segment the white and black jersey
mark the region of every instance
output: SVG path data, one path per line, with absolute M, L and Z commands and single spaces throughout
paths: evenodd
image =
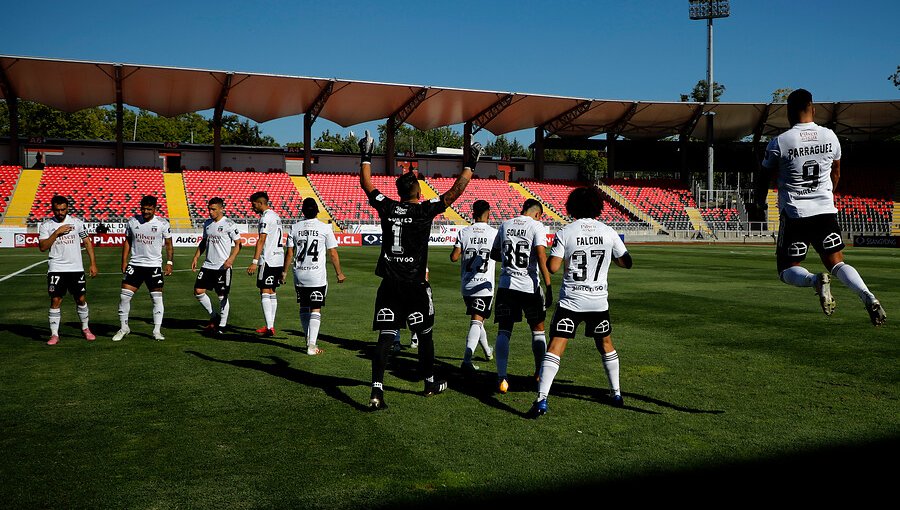
M 797 123 L 790 129 L 770 141 L 767 147 L 763 166 L 770 169 L 778 169 L 778 195 L 779 209 L 790 218 L 799 218 L 838 213 L 834 203 L 831 177 L 832 163 L 841 159 L 841 146 L 833 130 L 811 123 Z
M 203 229 L 203 237 L 202 244 L 206 251 L 206 258 L 201 267 L 205 269 L 218 269 L 222 268 L 225 262 L 229 257 L 234 246 L 234 242 L 240 238 L 240 231 L 237 225 L 230 219 L 224 216 L 219 220 L 207 219 L 204 224 Z
M 293 264 L 295 285 L 306 287 L 321 287 L 327 285 L 326 256 L 326 250 L 337 248 L 337 243 L 332 227 L 316 219 L 305 219 L 294 224 L 287 240 L 287 248 L 294 248 L 294 257 Z
M 169 223 L 166 219 L 156 216 L 148 221 L 144 221 L 143 217 L 139 215 L 130 219 L 126 226 L 126 236 L 131 246 L 129 265 L 144 267 L 159 267 L 163 264 L 162 253 L 166 240 L 172 237 Z
M 259 258 L 260 264 L 269 267 L 282 267 L 284 262 L 284 253 L 283 230 L 280 217 L 271 208 L 264 211 L 259 218 L 258 227 L 258 234 L 267 234 L 264 246 Z
M 559 306 L 575 312 L 608 311 L 608 270 L 612 259 L 624 256 L 627 250 L 619 235 L 610 227 L 595 219 L 583 218 L 575 221 L 557 232 L 549 256 L 564 259 L 565 271 L 559 297 Z
M 48 272 L 84 272 L 84 267 L 81 252 L 81 244 L 83 239 L 89 236 L 84 223 L 79 219 L 69 215 L 60 223 L 53 217 L 44 220 L 39 227 L 39 240 L 48 240 L 58 228 L 67 224 L 73 226 L 72 230 L 66 234 L 60 235 L 55 239 L 49 251 Z
M 495 274 L 495 261 L 489 257 L 498 230 L 485 223 L 478 222 L 459 231 L 454 247 L 459 249 L 461 254 L 460 264 L 461 280 L 461 292 L 464 297 L 475 297 L 492 296 L 494 292 Z
M 400 282 L 415 283 L 426 281 L 428 246 L 433 219 L 447 209 L 442 196 L 421 203 L 399 202 L 387 197 L 374 188 L 368 196 L 370 205 L 377 211 L 381 222 L 382 232 L 381 252 L 376 268 L 376 276 Z
M 545 226 L 531 217 L 523 215 L 504 221 L 500 226 L 492 248 L 500 251 L 501 259 L 501 268 L 498 288 L 505 288 L 528 293 L 538 292 L 540 288 L 538 277 L 536 250 L 538 246 L 546 247 L 546 241 L 547 231 Z

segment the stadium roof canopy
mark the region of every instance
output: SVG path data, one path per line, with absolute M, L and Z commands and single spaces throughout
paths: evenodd
M 392 117 L 422 130 L 470 122 L 497 135 L 530 128 L 543 128 L 548 134 L 564 137 L 588 137 L 613 132 L 628 139 L 657 139 L 684 134 L 696 139 L 705 140 L 707 120 L 714 115 L 714 139 L 719 142 L 775 134 L 789 127 L 784 103 L 686 103 L 593 99 L 491 91 L 467 90 L 441 87 L 141 65 L 50 59 L 0 55 L 0 98 L 13 97 L 33 101 L 68 112 L 120 102 L 167 116 L 218 108 L 261 122 L 311 112 L 345 127 Z M 816 122 L 832 127 L 840 137 L 852 140 L 878 140 L 900 135 L 900 101 L 896 100 L 817 103 Z

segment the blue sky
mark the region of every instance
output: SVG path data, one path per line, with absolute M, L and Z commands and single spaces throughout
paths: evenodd
M 688 19 L 688 0 L 454 1 L 235 1 L 44 1 L 12 3 L 4 7 L 3 54 L 283 74 L 606 99 L 675 101 L 706 74 L 706 22 Z M 731 17 L 714 21 L 715 81 L 726 85 L 723 102 L 769 102 L 773 89 L 807 87 L 818 101 L 900 99 L 900 92 L 887 78 L 900 64 L 900 0 L 876 0 L 799 2 L 784 0 L 731 0 Z M 262 123 L 262 130 L 282 143 L 303 139 L 300 116 Z M 324 129 L 343 132 L 371 127 L 374 123 L 345 129 L 321 119 L 314 125 L 314 137 Z M 527 146 L 534 139 L 531 130 L 512 134 Z

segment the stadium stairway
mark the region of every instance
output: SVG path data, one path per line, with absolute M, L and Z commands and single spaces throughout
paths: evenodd
M 712 235 L 712 232 L 708 225 L 697 208 L 691 207 L 685 207 L 684 209 L 691 223 L 693 229 L 700 232 L 705 235 Z
M 767 195 L 766 201 L 767 205 L 767 216 L 768 230 L 771 232 L 776 232 L 779 230 L 780 222 L 780 212 L 778 209 L 778 195 L 776 189 L 769 189 Z
M 632 214 L 639 220 L 648 223 L 657 232 L 665 230 L 661 223 L 641 210 L 631 202 L 609 186 L 600 182 L 597 187 L 612 201 L 616 202 Z
M 307 177 L 303 176 L 291 176 L 290 178 L 301 197 L 305 198 L 312 197 L 317 203 L 319 210 L 317 217 L 319 220 L 332 225 L 332 228 L 335 233 L 342 232 L 337 223 L 333 221 L 331 214 L 322 202 L 318 194 L 309 181 Z
M 454 224 L 468 226 L 469 222 L 467 221 L 454 210 L 450 206 L 444 211 L 443 215 L 446 219 L 452 221 Z M 431 186 L 431 184 L 424 180 L 419 181 L 423 200 L 429 200 L 438 196 L 438 192 Z M 420 185 L 424 183 L 424 187 Z
M 519 183 L 514 183 L 510 182 L 509 185 L 523 197 L 526 199 L 534 199 L 540 202 L 544 205 L 544 213 L 560 224 L 567 224 L 568 222 L 556 211 L 547 203 L 539 197 L 533 194 Z
M 891 228 L 891 236 L 900 236 L 900 179 L 896 179 L 895 184 L 893 198 L 893 204 Z
M 34 203 L 41 180 L 43 171 L 29 169 L 22 172 L 10 201 L 3 223 L 6 226 L 25 226 L 33 204 Z M 50 211 L 47 211 L 47 215 L 50 215 Z
M 167 205 L 170 225 L 173 229 L 190 229 L 192 226 L 186 195 L 182 173 L 164 173 L 164 180 Z

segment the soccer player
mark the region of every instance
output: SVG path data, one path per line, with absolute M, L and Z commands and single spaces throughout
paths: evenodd
M 419 204 L 421 194 L 419 183 L 414 173 L 406 173 L 397 178 L 396 185 L 401 202 L 397 202 L 380 193 L 374 186 L 371 176 L 371 161 L 374 148 L 374 140 L 367 131 L 359 143 L 361 152 L 360 184 L 380 218 L 382 230 L 382 243 L 375 274 L 383 279 L 377 292 L 374 310 L 373 330 L 379 332 L 378 342 L 372 362 L 372 386 L 369 410 L 378 410 L 387 407 L 384 400 L 383 381 L 386 364 L 396 331 L 408 327 L 418 335 L 419 371 L 424 380 L 424 394 L 428 396 L 443 392 L 447 387 L 447 382 L 434 378 L 434 347 L 432 333 L 434 321 L 434 308 L 430 286 L 425 277 L 428 253 L 428 243 L 433 219 L 444 211 L 462 194 L 471 178 L 474 167 L 483 150 L 478 142 L 473 143 L 463 169 L 453 185 L 444 195 Z
M 324 305 L 328 287 L 325 259 L 326 251 L 335 270 L 338 283 L 343 283 L 346 278 L 341 269 L 337 248 L 338 243 L 334 235 L 332 227 L 316 219 L 319 209 L 315 199 L 308 197 L 302 202 L 301 209 L 304 219 L 294 224 L 287 240 L 287 247 L 283 263 L 285 270 L 282 281 L 286 275 L 286 270 L 293 261 L 294 284 L 300 309 L 301 324 L 307 340 L 307 355 L 320 355 L 323 351 L 317 347 L 317 338 L 321 322 L 321 309 Z
M 833 193 L 839 182 L 841 151 L 840 142 L 832 130 L 814 123 L 815 110 L 811 92 L 799 88 L 790 94 L 787 101 L 787 113 L 791 128 L 769 142 L 762 166 L 777 176 L 778 200 L 781 223 L 777 238 L 776 259 L 780 279 L 787 284 L 799 287 L 812 287 L 818 295 L 823 312 L 830 316 L 836 307 L 830 288 L 831 277 L 828 272 L 813 274 L 801 265 L 806 256 L 809 244 L 815 249 L 826 269 L 857 294 L 863 303 L 873 325 L 880 326 L 886 321 L 886 314 L 880 302 L 868 288 L 855 268 L 844 262 L 842 251 L 845 246 L 838 223 Z M 756 191 L 757 206 L 764 207 L 766 190 L 762 187 Z M 760 185 L 770 184 L 774 180 L 758 179 Z
M 537 398 L 528 414 L 535 418 L 548 412 L 547 397 L 554 379 L 559 370 L 561 358 L 569 340 L 574 338 L 579 324 L 585 322 L 585 336 L 592 337 L 598 350 L 610 385 L 610 395 L 613 405 L 622 407 L 623 399 L 619 384 L 619 359 L 611 339 L 612 328 L 609 312 L 607 275 L 611 260 L 622 268 L 631 269 L 633 262 L 622 240 L 612 228 L 597 220 L 602 210 L 602 200 L 596 189 L 584 187 L 572 191 L 566 202 L 566 210 L 576 220 L 557 232 L 547 263 L 549 272 L 556 273 L 564 264 L 565 268 L 558 304 L 551 323 L 551 343 L 543 360 Z
M 284 257 L 283 231 L 280 217 L 270 207 L 267 192 L 260 191 L 251 195 L 249 199 L 255 212 L 260 215 L 258 226 L 258 238 L 253 259 L 246 272 L 251 275 L 258 271 L 256 286 L 260 290 L 261 304 L 265 321 L 265 325 L 255 331 L 263 337 L 273 337 L 276 333 L 274 327 L 277 309 L 277 296 L 276 289 L 282 284 Z
M 160 341 L 165 339 L 161 332 L 164 311 L 163 296 L 164 277 L 172 274 L 174 253 L 169 222 L 165 219 L 157 216 L 157 197 L 146 195 L 140 201 L 141 214 L 129 219 L 126 228 L 126 235 L 122 252 L 122 261 L 123 281 L 121 287 L 119 309 L 120 329 L 112 336 L 112 341 L 121 341 L 130 331 L 128 322 L 132 299 L 135 293 L 142 284 L 146 284 L 152 300 L 153 320 L 154 326 L 152 335 L 155 340 Z M 162 264 L 162 248 L 166 251 L 166 263 Z
M 207 333 L 222 334 L 226 326 L 230 309 L 228 297 L 230 290 L 233 265 L 241 248 L 240 232 L 236 224 L 224 214 L 224 200 L 218 196 L 208 200 L 209 219 L 203 223 L 203 236 L 192 259 L 191 270 L 196 272 L 200 254 L 206 251 L 206 257 L 196 277 L 194 288 L 195 297 L 209 315 L 209 322 L 204 329 Z M 206 293 L 207 289 L 213 289 L 219 298 L 219 312 L 214 312 L 210 298 Z
M 486 335 L 483 321 L 491 316 L 494 291 L 495 261 L 489 257 L 498 230 L 487 224 L 490 213 L 490 204 L 484 200 L 478 200 L 473 203 L 473 214 L 474 224 L 459 231 L 457 238 L 449 258 L 453 263 L 462 260 L 460 265 L 461 279 L 461 292 L 467 308 L 466 312 L 471 318 L 470 326 L 466 340 L 466 346 L 461 367 L 464 371 L 471 372 L 478 369 L 472 362 L 472 356 L 479 342 L 488 360 L 493 359 L 493 354 Z
M 50 299 L 50 308 L 48 313 L 51 335 L 46 344 L 55 346 L 59 341 L 59 327 L 61 320 L 61 303 L 67 291 L 72 295 L 76 305 L 76 311 L 82 323 L 82 334 L 86 340 L 91 341 L 97 339 L 89 328 L 89 310 L 86 298 L 86 282 L 81 251 L 82 244 L 90 260 L 89 273 L 92 278 L 97 276 L 98 272 L 92 242 L 82 221 L 68 214 L 68 199 L 56 194 L 51 200 L 52 217 L 43 221 L 39 228 L 39 248 L 41 252 L 49 251 L 47 282 Z
M 546 227 L 539 221 L 543 214 L 543 206 L 536 199 L 527 199 L 524 203 L 520 216 L 505 221 L 500 225 L 491 250 L 491 259 L 501 262 L 501 267 L 495 311 L 495 320 L 499 328 L 495 346 L 498 376 L 498 391 L 502 394 L 507 392 L 509 387 L 507 376 L 509 345 L 514 323 L 522 321 L 523 314 L 532 331 L 532 347 L 535 363 L 535 378 L 539 378 L 541 365 L 546 349 L 546 341 L 544 329 L 546 310 L 552 303 L 551 278 L 546 266 Z M 547 290 L 544 295 L 538 280 L 539 271 Z

